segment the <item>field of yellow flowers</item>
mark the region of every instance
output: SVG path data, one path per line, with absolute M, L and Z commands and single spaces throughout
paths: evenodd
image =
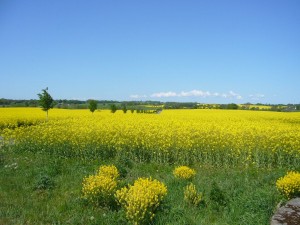
M 49 111 L 49 121 L 45 123 L 45 112 L 38 108 L 0 108 L 0 133 L 5 143 L 13 142 L 15 147 L 28 151 L 37 152 L 57 153 L 65 157 L 93 158 L 98 157 L 114 157 L 118 155 L 123 155 L 139 162 L 148 162 L 187 164 L 196 163 L 212 164 L 216 166 L 231 166 L 240 165 L 262 167 L 296 165 L 300 164 L 300 113 L 289 113 L 219 110 L 165 110 L 159 114 L 140 114 L 127 112 L 126 114 L 120 111 L 114 114 L 107 110 L 97 111 L 93 114 L 86 110 L 73 110 L 53 109 Z

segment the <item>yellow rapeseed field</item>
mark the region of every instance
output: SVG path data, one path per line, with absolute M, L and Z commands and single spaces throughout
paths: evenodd
M 0 112 L 0 134 L 8 142 L 14 142 L 14 147 L 30 151 L 44 151 L 50 153 L 57 153 L 66 157 L 74 156 L 83 158 L 96 157 L 112 157 L 118 155 L 125 155 L 137 161 L 153 161 L 165 163 L 187 164 L 196 162 L 213 164 L 219 166 L 233 165 L 276 166 L 297 165 L 300 161 L 300 113 L 261 112 L 257 111 L 217 110 L 165 110 L 160 114 L 140 114 L 127 112 L 125 115 L 121 110 L 114 114 L 107 110 L 97 111 L 93 114 L 86 110 L 73 110 L 53 109 L 49 111 L 49 121 L 45 123 L 45 112 L 37 108 L 2 108 Z

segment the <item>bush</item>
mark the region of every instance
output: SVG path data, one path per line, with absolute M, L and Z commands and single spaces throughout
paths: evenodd
M 203 199 L 203 194 L 197 192 L 196 187 L 193 183 L 191 183 L 185 187 L 184 190 L 184 198 L 185 202 L 186 202 L 191 205 L 198 206 Z
M 91 175 L 83 179 L 83 189 L 82 187 L 83 198 L 97 205 L 106 206 L 110 206 L 114 201 L 114 195 L 117 189 L 117 181 L 109 176 L 99 175 Z
M 100 166 L 99 171 L 98 169 L 98 174 L 104 176 L 109 177 L 113 179 L 117 179 L 120 175 L 116 166 L 112 165 L 103 165 L 105 166 Z
M 105 166 L 100 166 L 100 167 L 97 174 L 95 175 L 91 175 L 83 179 L 82 188 L 83 198 L 97 205 L 104 206 L 113 207 L 115 202 L 114 195 L 117 189 L 117 178 L 119 177 L 119 173 L 117 169 L 114 165 L 107 165 L 109 166 L 103 165 Z
M 300 173 L 298 172 L 290 171 L 283 177 L 279 178 L 276 182 L 277 190 L 283 195 L 287 198 L 289 199 L 300 196 Z
M 180 166 L 174 169 L 173 173 L 176 178 L 185 179 L 189 179 L 193 178 L 196 174 L 196 171 L 195 170 L 190 168 L 186 166 Z
M 121 189 L 116 192 L 115 196 L 120 204 L 124 209 L 126 213 L 126 217 L 131 223 L 136 224 L 148 223 L 155 217 L 155 212 L 163 199 L 167 193 L 167 188 L 164 184 L 157 180 L 150 178 L 140 178 L 134 182 L 133 186 L 130 185 Z

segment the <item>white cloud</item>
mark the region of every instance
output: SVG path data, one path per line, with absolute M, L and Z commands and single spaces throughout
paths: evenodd
M 221 97 L 226 98 L 231 98 L 242 99 L 243 97 L 239 94 L 236 93 L 232 91 L 229 91 L 229 93 L 226 93 L 220 94 Z
M 146 95 L 141 95 L 133 94 L 135 95 L 130 95 L 130 98 L 138 99 L 142 98 L 146 98 L 148 96 Z
M 165 97 L 175 97 L 179 95 L 174 92 L 160 92 L 158 93 L 154 93 L 150 96 L 152 97 L 156 97 L 158 98 Z
M 72 97 L 71 100 L 76 100 L 85 101 L 89 99 L 96 99 L 94 98 L 90 98 L 82 97 L 84 98 L 80 97 L 82 98 L 78 97 L 79 98 L 75 97 Z
M 182 91 L 178 93 L 169 91 L 170 92 L 162 92 L 154 93 L 150 96 L 153 97 L 158 98 L 177 97 L 203 97 L 201 98 L 210 97 L 218 97 L 229 98 L 242 99 L 243 97 L 239 94 L 232 91 L 230 91 L 227 93 L 221 93 L 215 92 L 213 93 L 208 91 L 196 90 L 192 90 L 190 91 Z
M 176 96 L 183 97 L 195 96 L 204 97 L 211 96 L 210 92 L 206 91 L 205 93 L 205 91 L 197 90 L 194 90 L 186 92 L 183 91 L 181 92 Z
M 230 98 L 242 99 L 242 96 L 241 95 L 236 93 L 232 91 L 230 91 L 228 97 L 229 95 L 229 99 Z
M 258 100 L 263 98 L 266 96 L 263 94 L 250 94 L 249 97 L 253 100 Z

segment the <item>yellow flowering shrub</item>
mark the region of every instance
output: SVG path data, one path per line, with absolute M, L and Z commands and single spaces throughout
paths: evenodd
M 84 198 L 94 203 L 101 205 L 108 205 L 113 201 L 115 192 L 116 192 L 117 188 L 117 181 L 114 179 L 108 176 L 98 175 L 91 175 L 83 179 L 83 189 L 82 187 L 83 198 Z
M 184 200 L 189 204 L 193 205 L 198 206 L 203 199 L 201 198 L 203 197 L 202 193 L 198 193 L 196 189 L 196 186 L 192 183 L 191 183 L 185 187 L 184 190 Z
M 154 214 L 156 210 L 167 193 L 167 187 L 161 182 L 157 180 L 150 178 L 138 178 L 132 186 L 125 187 L 117 191 L 115 195 L 117 199 L 120 204 L 125 210 L 127 219 L 131 222 L 136 225 L 145 223 L 149 222 L 154 218 Z
M 277 189 L 279 192 L 289 199 L 293 198 L 294 197 L 299 197 L 300 195 L 300 174 L 299 172 L 289 171 L 285 176 L 278 179 L 276 183 Z
M 104 166 L 100 166 L 98 173 L 100 175 L 111 177 L 111 178 L 116 179 L 119 177 L 119 173 L 117 168 L 115 167 L 117 166 L 111 165 L 102 165 Z
M 113 165 L 106 166 L 104 165 L 105 166 L 100 166 L 98 173 L 95 175 L 91 175 L 83 179 L 82 188 L 83 198 L 84 198 L 94 203 L 101 205 L 107 205 L 111 204 L 114 200 L 114 195 L 117 189 L 117 179 L 119 175 L 117 168 Z
M 187 166 L 180 166 L 174 169 L 173 173 L 176 178 L 185 179 L 189 179 L 193 178 L 196 174 L 196 171 L 195 170 L 190 168 Z

